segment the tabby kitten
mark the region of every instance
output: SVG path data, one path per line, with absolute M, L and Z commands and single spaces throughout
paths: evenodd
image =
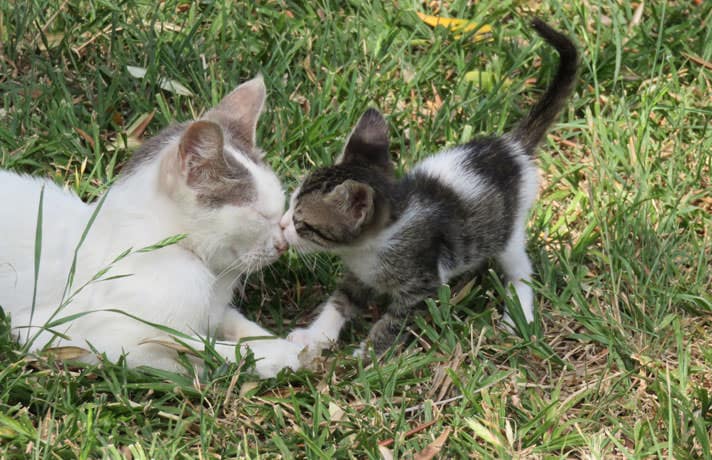
M 528 213 L 536 196 L 539 182 L 534 156 L 536 148 L 564 105 L 574 86 L 577 67 L 577 52 L 572 41 L 536 18 L 532 24 L 537 33 L 558 51 L 560 60 L 556 76 L 542 98 L 514 129 L 500 137 L 486 137 L 443 151 L 424 160 L 402 179 L 396 180 L 389 155 L 388 129 L 384 118 L 374 109 L 367 110 L 356 125 L 335 165 L 313 171 L 293 194 L 290 207 L 281 220 L 286 240 L 299 252 L 328 251 L 342 256 L 345 267 L 345 276 L 339 287 L 324 304 L 318 317 L 309 327 L 292 331 L 289 340 L 310 347 L 313 351 L 327 347 L 336 340 L 344 323 L 358 315 L 375 298 L 384 295 L 391 301 L 386 312 L 372 328 L 357 354 L 363 354 L 369 341 L 378 355 L 396 342 L 416 306 L 454 276 L 477 267 L 492 256 L 497 260 L 517 294 L 527 322 L 533 321 L 533 292 L 528 284 L 533 270 L 525 249 L 525 230 Z M 510 330 L 514 322 L 506 312 L 502 320 Z

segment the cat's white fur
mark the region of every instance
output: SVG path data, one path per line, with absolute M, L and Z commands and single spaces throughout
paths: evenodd
M 214 209 L 199 205 L 195 192 L 187 184 L 178 159 L 178 147 L 181 140 L 179 135 L 165 143 L 160 153 L 145 161 L 135 171 L 120 178 L 109 191 L 84 242 L 79 247 L 72 286 L 64 293 L 75 250 L 97 203 L 85 204 L 73 193 L 47 180 L 0 171 L 0 258 L 0 306 L 10 315 L 14 334 L 24 343 L 37 334 L 31 349 L 38 349 L 47 345 L 93 347 L 114 362 L 124 353 L 129 366 L 145 365 L 168 370 L 181 370 L 172 349 L 146 340 L 166 336 L 163 332 L 123 314 L 99 310 L 116 309 L 150 322 L 160 324 L 197 338 L 208 336 L 219 339 L 214 348 L 225 358 L 234 361 L 236 342 L 246 338 L 273 335 L 247 319 L 230 304 L 237 279 L 277 259 L 286 246 L 278 223 L 285 203 L 280 181 L 267 166 L 255 163 L 226 141 L 224 152 L 250 171 L 255 189 L 254 199 L 247 205 L 227 205 Z M 299 368 L 300 347 L 281 338 L 247 341 L 255 356 L 257 373 L 264 377 L 274 376 L 283 367 Z M 260 76 L 233 90 L 229 104 L 239 104 L 241 99 L 252 98 L 254 124 L 261 111 L 266 89 Z M 41 251 L 34 314 L 31 313 L 35 280 L 34 272 L 35 236 L 40 194 L 43 189 Z M 154 251 L 133 253 L 112 265 L 112 261 L 127 249 L 139 250 L 178 233 L 188 235 L 183 241 Z M 55 328 L 65 339 L 40 328 L 50 321 L 80 313 L 86 314 Z M 106 281 L 89 281 L 107 266 L 110 270 L 103 276 L 131 275 Z M 96 362 L 96 354 L 90 353 L 82 359 Z M 190 345 L 200 349 L 203 343 L 197 340 Z M 57 311 L 77 290 L 70 303 Z

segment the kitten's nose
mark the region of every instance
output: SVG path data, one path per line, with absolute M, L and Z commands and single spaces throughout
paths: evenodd
M 280 221 L 280 226 L 282 230 L 285 230 L 289 225 L 291 218 L 291 214 L 288 210 L 282 217 Z

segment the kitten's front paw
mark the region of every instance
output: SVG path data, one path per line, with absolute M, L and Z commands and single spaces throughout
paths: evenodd
M 287 340 L 291 342 L 308 348 L 312 352 L 321 351 L 330 348 L 335 341 L 321 331 L 316 331 L 309 328 L 296 328 L 287 336 Z
M 352 354 L 353 357 L 359 359 L 363 359 L 365 360 L 368 356 L 367 352 L 368 348 L 368 346 L 366 342 L 362 342 L 359 346 L 359 347 L 354 350 Z

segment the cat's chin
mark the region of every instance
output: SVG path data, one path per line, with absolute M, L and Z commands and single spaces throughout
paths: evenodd
M 234 275 L 237 277 L 245 275 L 249 275 L 273 263 L 281 256 L 277 251 L 256 251 L 245 253 L 233 248 L 224 248 L 218 256 L 207 262 L 214 274 L 225 275 Z

